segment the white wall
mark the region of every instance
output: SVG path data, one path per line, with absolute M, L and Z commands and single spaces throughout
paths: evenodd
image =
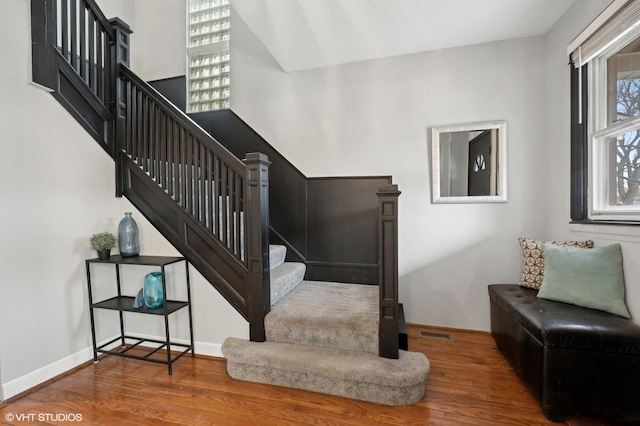
M 545 164 L 546 154 L 539 148 L 546 135 L 545 63 L 531 59 L 545 57 L 544 37 L 522 39 L 397 57 L 285 74 L 238 16 L 234 15 L 232 23 L 232 108 L 308 176 L 391 174 L 401 190 L 399 227 L 400 299 L 404 304 L 407 322 L 472 329 L 487 330 L 489 326 L 487 284 L 499 282 L 518 282 L 522 256 L 516 238 L 522 235 L 535 236 L 543 234 L 545 219 L 536 206 L 540 205 L 542 192 L 535 190 Z M 504 204 L 464 205 L 433 205 L 430 201 L 430 177 L 427 134 L 430 126 L 493 120 L 506 119 L 509 126 L 508 157 L 509 202 Z
M 98 5 L 107 19 L 109 20 L 117 17 L 133 28 L 135 19 L 135 8 L 134 10 L 135 2 L 128 0 L 97 0 Z
M 30 85 L 30 1 L 2 2 L 0 17 L 0 37 L 10 42 L 1 43 L 0 56 L 12 59 L 0 67 L 0 117 L 3 139 L 0 145 L 0 158 L 4 159 L 0 172 L 0 198 L 2 202 L 0 217 L 1 288 L 0 307 L 0 377 L 5 399 L 21 389 L 15 380 L 32 374 L 36 383 L 49 377 L 38 375 L 37 369 L 53 364 L 51 371 L 63 372 L 79 359 L 70 359 L 91 345 L 85 279 L 84 259 L 92 255 L 88 240 L 91 234 L 113 227 L 119 208 L 119 201 L 114 198 L 113 161 L 49 94 Z
M 544 236 L 549 238 L 593 239 L 598 247 L 618 242 L 622 245 L 628 306 L 631 314 L 637 322 L 640 317 L 640 253 L 640 233 L 633 227 L 614 227 L 603 225 L 569 225 L 570 217 L 570 134 L 569 73 L 566 46 L 611 2 L 607 0 L 582 0 L 575 3 L 554 27 L 547 37 L 547 58 L 546 72 L 548 76 L 547 95 L 547 103 L 549 107 L 547 114 L 548 136 L 544 141 L 544 150 L 554 155 L 547 155 L 546 176 L 543 188 L 546 194 L 544 207 L 549 223 Z
M 186 26 L 186 0 L 135 0 L 135 22 L 130 24 L 134 32 L 132 36 L 132 45 L 131 68 L 146 81 L 185 75 L 186 63 L 186 49 L 185 38 L 187 33 Z

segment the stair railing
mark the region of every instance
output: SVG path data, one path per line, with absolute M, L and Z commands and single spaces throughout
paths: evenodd
M 118 148 L 204 228 L 217 237 L 236 259 L 246 266 L 246 258 L 244 254 L 244 222 L 246 174 L 246 165 L 225 149 L 216 145 L 209 135 L 125 66 L 121 64 L 119 78 L 122 101 L 116 115 L 118 121 L 117 130 Z
M 268 236 L 268 159 L 261 154 L 248 154 L 244 162 L 239 160 L 154 89 L 129 70 L 129 27 L 119 19 L 106 20 L 94 0 L 32 0 L 33 81 L 49 90 L 116 161 L 116 196 L 125 195 L 151 222 L 218 290 L 250 322 L 250 338 L 255 341 L 264 341 L 264 317 L 270 308 Z

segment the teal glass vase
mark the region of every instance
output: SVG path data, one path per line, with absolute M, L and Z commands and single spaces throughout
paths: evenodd
M 138 225 L 132 217 L 132 212 L 125 212 L 125 217 L 120 222 L 118 228 L 118 246 L 121 257 L 129 257 L 138 256 L 140 252 L 139 234 Z
M 146 275 L 144 281 L 143 292 L 143 296 L 144 304 L 149 308 L 154 308 L 158 307 L 162 305 L 164 301 L 163 287 L 162 280 L 162 276 L 161 272 L 151 272 Z

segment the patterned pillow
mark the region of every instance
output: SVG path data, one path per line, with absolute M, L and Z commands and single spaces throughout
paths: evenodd
M 535 289 L 540 289 L 544 275 L 544 259 L 542 253 L 542 243 L 552 244 L 561 247 L 593 248 L 594 243 L 590 240 L 584 241 L 548 241 L 538 240 L 520 237 L 518 240 L 524 256 L 521 279 L 519 284 L 524 287 Z

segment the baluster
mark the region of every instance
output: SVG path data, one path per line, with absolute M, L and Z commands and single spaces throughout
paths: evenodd
M 162 137 L 160 164 L 161 187 L 167 192 L 168 186 L 168 168 L 167 161 L 168 155 L 167 151 L 170 137 L 169 132 L 170 134 L 170 118 L 167 113 L 163 113 L 162 125 L 162 129 L 161 133 Z
M 235 177 L 235 187 L 236 191 L 235 196 L 234 210 L 235 214 L 234 218 L 235 220 L 235 250 L 234 252 L 239 259 L 242 259 L 242 241 L 241 243 L 242 233 L 243 229 L 241 219 L 242 221 L 242 212 L 241 205 L 243 186 L 243 182 L 241 177 L 238 173 L 234 173 Z
M 96 41 L 96 76 L 97 84 L 96 93 L 99 98 L 106 104 L 105 92 L 104 71 L 104 65 L 103 60 L 105 49 L 104 45 L 103 32 L 100 25 L 97 26 Z
M 175 128 L 173 116 L 167 116 L 167 131 L 166 162 L 166 190 L 171 196 L 173 191 L 172 187 L 173 177 L 173 144 L 174 126 Z
M 193 141 L 193 153 L 192 151 L 193 159 L 193 212 L 192 212 L 198 221 L 200 221 L 199 213 L 200 201 L 200 178 L 201 172 L 199 162 L 200 145 L 200 141 L 194 136 Z
M 180 170 L 180 203 L 183 208 L 187 209 L 187 158 L 186 154 L 187 136 L 186 129 L 180 127 L 180 159 L 179 164 L 181 165 Z
M 179 161 L 180 155 L 179 151 L 180 147 L 179 134 L 180 136 L 180 127 L 179 123 L 175 122 L 173 132 L 173 160 L 172 165 L 173 179 L 173 195 L 175 200 L 179 202 L 180 196 L 180 191 L 179 187 L 180 181 L 180 172 L 178 168 L 180 163 Z
M 148 173 L 154 180 L 156 175 L 155 171 L 156 163 L 155 158 L 157 147 L 157 106 L 154 100 L 150 98 L 150 122 L 149 145 L 149 158 Z
M 227 222 L 228 218 L 229 198 L 228 177 L 229 170 L 228 169 L 228 165 L 221 160 L 221 164 L 222 168 L 221 173 L 222 199 L 221 213 L 222 221 L 222 227 L 220 237 L 225 246 L 228 246 L 228 226 Z
M 89 38 L 88 43 L 88 84 L 94 94 L 98 94 L 97 88 L 95 64 L 96 60 L 95 38 L 96 34 L 95 17 L 93 12 L 90 8 L 87 12 L 88 14 L 87 23 L 88 27 L 87 32 Z
M 141 156 L 140 159 L 139 166 L 146 172 L 148 168 L 147 160 L 148 156 L 149 134 L 149 114 L 150 104 L 149 100 L 147 96 L 143 94 L 142 117 L 142 131 L 143 131 Z
M 70 52 L 70 62 L 73 68 L 78 71 L 77 63 L 78 53 L 78 37 L 77 30 L 78 22 L 77 5 L 76 0 L 70 0 L 70 31 L 70 43 L 71 47 Z
M 193 161 L 192 153 L 193 137 L 190 133 L 187 135 L 186 144 L 185 160 L 186 172 L 185 180 L 186 185 L 185 202 L 185 207 L 189 213 L 193 214 L 193 192 L 192 194 L 193 186 L 193 167 L 192 163 Z
M 207 167 L 207 150 L 204 144 L 201 141 L 200 146 L 200 157 L 199 155 L 200 163 L 200 197 L 199 195 L 200 201 L 200 220 L 203 226 L 207 227 L 207 214 L 206 210 L 207 202 L 207 176 L 208 172 Z
M 77 71 L 82 79 L 88 84 L 87 78 L 86 61 L 86 44 L 87 40 L 86 27 L 86 7 L 85 0 L 79 0 L 78 9 L 78 18 L 79 32 L 78 36 L 79 40 L 78 47 L 78 66 Z
M 229 186 L 228 211 L 228 232 L 229 240 L 227 245 L 230 250 L 235 254 L 234 243 L 235 245 L 235 232 L 236 232 L 234 215 L 235 215 L 234 207 L 235 205 L 235 173 L 231 167 L 229 167 Z
M 156 115 L 156 139 L 155 146 L 156 144 L 155 166 L 154 170 L 155 170 L 156 181 L 158 186 L 162 187 L 162 160 L 163 156 L 162 152 L 164 144 L 163 145 L 164 121 L 164 112 L 158 104 Z
M 220 219 L 221 215 L 220 213 L 221 191 L 221 175 L 220 171 L 221 167 L 221 161 L 217 155 L 214 155 L 214 183 L 213 187 L 214 205 L 213 232 L 215 234 L 216 234 L 220 240 L 220 234 L 221 229 Z
M 141 90 L 137 90 L 136 105 L 137 114 L 136 123 L 136 143 L 135 158 L 136 164 L 141 165 L 141 161 L 143 153 L 144 139 L 144 96 Z
M 133 102 L 132 91 L 136 89 L 133 84 L 128 80 L 123 79 L 125 87 L 126 109 L 125 136 L 125 140 L 121 142 L 120 147 L 125 149 L 125 153 L 129 154 L 131 151 L 131 147 L 133 136 L 133 131 L 135 112 L 135 102 Z
M 71 61 L 70 57 L 69 44 L 69 7 L 68 0 L 61 0 L 61 17 L 60 21 L 61 37 L 61 43 L 62 53 L 66 60 L 70 63 Z
M 139 127 L 140 123 L 139 118 L 140 114 L 139 111 L 140 103 L 139 105 L 140 91 L 136 85 L 132 84 L 132 92 L 131 107 L 132 111 L 131 138 L 131 142 L 130 149 L 128 153 L 133 161 L 137 163 L 137 155 L 139 147 Z
M 207 209 L 208 213 L 208 229 L 213 233 L 215 233 L 215 226 L 214 226 L 216 215 L 215 217 L 214 202 L 216 197 L 214 186 L 215 188 L 214 172 L 215 156 L 212 151 L 208 151 L 207 160 L 207 199 L 208 205 Z

